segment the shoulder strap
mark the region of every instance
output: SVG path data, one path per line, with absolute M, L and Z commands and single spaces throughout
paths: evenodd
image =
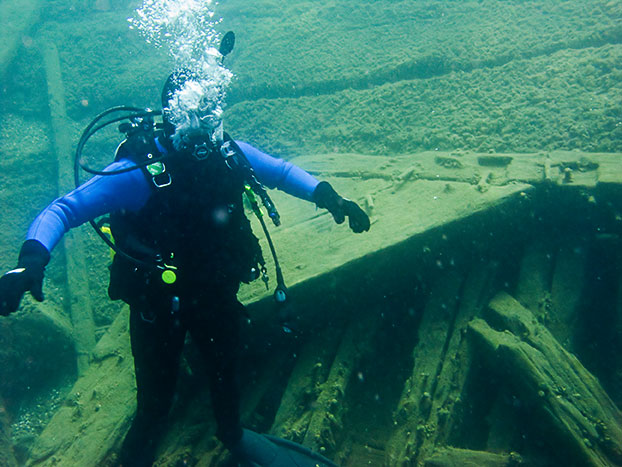
M 139 165 L 147 177 L 151 179 L 156 188 L 163 188 L 171 185 L 172 179 L 170 174 L 167 170 L 164 161 L 161 160 L 163 156 L 155 141 L 156 136 L 153 131 L 144 131 L 135 133 L 127 137 L 119 146 L 116 151 L 115 157 L 115 161 L 125 158 L 130 160 Z M 149 164 L 150 159 L 156 160 L 156 162 Z
M 220 147 L 220 152 L 228 167 L 232 170 L 240 174 L 240 177 L 244 179 L 248 182 L 248 178 L 255 177 L 254 171 L 245 154 L 234 140 L 226 133 L 224 133 L 224 140 Z

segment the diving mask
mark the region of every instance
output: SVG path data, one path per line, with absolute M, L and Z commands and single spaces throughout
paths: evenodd
M 223 95 L 222 90 L 210 80 L 192 79 L 185 82 L 182 87 L 174 93 L 168 103 L 166 113 L 175 130 L 171 138 L 174 146 L 178 150 L 191 148 L 196 141 L 209 139 L 212 144 L 216 145 L 223 141 L 223 128 L 222 119 L 223 109 L 221 104 Z

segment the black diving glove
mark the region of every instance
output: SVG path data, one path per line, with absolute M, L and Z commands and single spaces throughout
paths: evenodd
M 356 233 L 360 233 L 364 231 L 368 231 L 370 227 L 370 221 L 368 215 L 354 202 L 344 198 L 339 195 L 328 182 L 323 181 L 318 184 L 313 194 L 313 200 L 319 208 L 325 208 L 331 213 L 336 223 L 340 224 L 344 222 L 347 215 L 350 228 Z
M 43 244 L 36 240 L 27 240 L 22 246 L 20 253 L 17 267 L 0 277 L 0 316 L 6 316 L 16 311 L 25 292 L 30 291 L 31 295 L 38 301 L 44 301 L 42 286 L 45 267 L 48 263 L 50 259 L 50 254 Z

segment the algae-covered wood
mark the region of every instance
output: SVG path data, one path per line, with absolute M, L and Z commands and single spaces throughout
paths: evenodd
M 370 232 L 357 236 L 309 203 L 273 193 L 284 224 L 271 230 L 284 271 L 299 334 L 284 336 L 270 295 L 276 283 L 269 259 L 270 290 L 262 282 L 243 287 L 239 295 L 248 306 L 251 323 L 244 327 L 243 420 L 246 426 L 299 441 L 324 452 L 341 465 L 566 465 L 593 455 L 619 465 L 616 450 L 587 421 L 581 438 L 574 427 L 590 409 L 567 397 L 561 407 L 547 404 L 542 424 L 530 414 L 533 387 L 508 384 L 524 374 L 520 356 L 506 378 L 468 340 L 468 322 L 477 323 L 491 297 L 502 290 L 511 294 L 538 320 L 537 333 L 547 336 L 543 360 L 551 363 L 575 354 L 588 382 L 597 378 L 604 392 L 619 408 L 622 403 L 622 326 L 621 228 L 622 128 L 620 122 L 622 7 L 617 1 L 387 1 L 292 2 L 228 0 L 217 5 L 220 31 L 235 30 L 238 43 L 225 63 L 237 75 L 229 94 L 224 126 L 232 136 L 298 164 L 360 204 L 373 220 Z M 92 117 L 111 105 L 159 106 L 160 87 L 173 66 L 164 48 L 154 48 L 126 25 L 140 1 L 48 1 L 42 18 L 36 2 L 0 1 L 0 72 L 4 80 L 0 90 L 0 183 L 2 267 L 11 269 L 28 224 L 69 182 L 57 177 L 58 141 L 69 147 Z M 85 232 L 86 286 L 71 285 L 92 304 L 98 342 L 92 363 L 32 448 L 31 465 L 112 465 L 133 411 L 134 384 L 127 332 L 127 311 L 106 301 L 107 252 L 90 231 Z M 76 264 L 59 261 L 63 251 L 55 251 L 46 275 L 46 303 L 25 302 L 25 313 L 4 321 L 0 337 L 5 407 L 12 417 L 21 401 L 7 395 L 54 380 L 37 363 L 72 378 L 76 355 L 64 310 L 66 278 L 76 273 Z M 169 430 L 158 451 L 158 465 L 226 465 L 229 457 L 216 439 L 205 381 L 189 350 Z M 93 139 L 96 164 L 109 162 L 121 135 L 113 131 Z M 55 80 L 46 80 L 44 52 L 55 44 L 59 53 Z M 14 453 L 24 463 L 35 434 L 23 432 Z M 57 104 L 67 109 L 64 128 L 51 120 Z M 615 411 L 597 390 L 602 421 Z M 64 102 L 47 99 L 63 87 Z M 559 368 L 548 368 L 557 380 L 567 378 Z M 615 417 L 609 418 L 607 431 L 617 434 Z M 46 344 L 51 352 L 33 352 Z
M 42 2 L 39 0 L 3 0 L 0 4 L 0 78 L 3 79 L 20 47 L 28 44 L 32 44 L 31 29 L 38 19 L 41 12 Z
M 530 307 L 542 311 L 540 296 L 549 294 L 559 306 L 548 311 L 552 322 L 576 307 L 577 297 L 562 300 L 558 288 L 565 275 L 554 274 L 551 282 L 545 273 L 572 263 L 580 279 L 584 261 L 568 261 L 567 255 L 555 253 L 548 262 L 528 260 L 547 257 L 529 254 L 531 224 L 541 222 L 546 207 L 535 202 L 554 187 L 572 198 L 577 190 L 585 192 L 579 198 L 588 208 L 603 209 L 588 199 L 599 195 L 595 170 L 574 169 L 581 175 L 565 181 L 563 169 L 589 157 L 591 167 L 610 155 L 570 153 L 537 156 L 429 153 L 409 158 L 382 161 L 370 156 L 351 156 L 359 168 L 355 173 L 338 167 L 326 155 L 297 161 L 360 202 L 372 216 L 371 232 L 355 236 L 344 226 L 334 225 L 329 215 L 275 193 L 274 197 L 285 225 L 272 229 L 303 334 L 293 341 L 280 331 L 271 298 L 261 283 L 242 289 L 254 323 L 244 331 L 248 349 L 243 398 L 245 424 L 304 443 L 348 466 L 371 458 L 388 465 L 439 465 L 456 456 L 510 464 L 523 456 L 533 460 L 551 453 L 515 452 L 511 447 L 512 430 L 496 424 L 486 432 L 490 442 L 506 451 L 498 456 L 458 449 L 437 453 L 439 447 L 474 448 L 486 446 L 456 444 L 470 424 L 464 405 L 481 379 L 481 359 L 474 355 L 464 338 L 469 320 L 480 315 L 488 299 L 500 288 L 514 288 L 520 297 L 536 299 Z M 98 357 L 87 375 L 79 380 L 71 394 L 81 393 L 75 404 L 58 412 L 32 451 L 31 465 L 52 465 L 65 459 L 75 462 L 82 456 L 112 462 L 132 412 L 132 365 L 128 355 L 125 316 L 119 316 L 109 337 L 98 344 Z M 213 440 L 214 429 L 208 411 L 197 423 L 205 428 L 196 433 L 188 425 L 190 414 L 175 421 L 174 430 L 161 447 L 162 466 L 184 459 L 220 465 L 228 458 Z M 600 387 L 598 399 L 602 413 L 590 415 L 592 435 L 586 439 L 594 446 L 603 445 L 601 457 L 618 463 L 614 439 L 621 428 L 615 406 Z M 395 360 L 384 369 L 391 383 L 377 392 L 377 407 L 365 413 L 366 386 L 380 384 L 371 363 L 393 352 Z M 533 336 L 547 335 L 547 358 L 568 354 L 540 324 Z M 560 179 L 546 179 L 544 161 L 552 158 Z M 573 439 L 561 423 L 551 445 Z M 97 451 L 69 440 L 100 439 Z M 185 403 L 207 405 L 208 395 L 202 391 Z M 546 231 L 559 219 L 564 222 L 565 211 L 546 218 Z M 513 363 L 508 370 L 520 380 L 521 365 Z M 571 249 L 572 242 L 556 246 L 551 238 L 552 251 Z M 556 386 L 571 385 L 562 373 L 555 381 Z M 565 406 L 568 413 L 593 409 Z M 484 184 L 478 173 L 482 168 L 489 174 Z M 585 432 L 572 446 L 584 445 Z M 550 206 L 555 209 L 555 195 L 548 194 Z M 476 331 L 483 321 L 475 321 L 469 327 Z M 572 325 L 558 331 L 573 335 Z M 482 233 L 489 238 L 487 246 L 481 244 Z M 599 439 L 596 426 L 606 427 Z M 194 434 L 187 439 L 180 435 L 187 430 Z M 494 410 L 507 410 L 501 402 Z M 77 407 L 88 416 L 76 415 Z M 545 278 L 534 283 L 533 275 Z M 65 437 L 57 438 L 61 426 Z M 469 431 L 484 433 L 480 427 Z M 497 310 L 494 300 L 489 309 Z
M 563 349 L 546 328 L 538 323 L 535 316 L 506 294 L 500 294 L 491 301 L 486 321 L 477 318 L 468 326 L 484 358 L 491 363 L 491 371 L 500 371 L 504 377 L 510 378 L 513 386 L 533 407 L 534 416 L 541 417 L 541 422 L 550 425 L 551 435 L 563 448 L 571 451 L 568 456 L 575 459 L 577 465 L 603 466 L 608 465 L 620 465 L 622 461 L 622 414 L 606 393 L 596 378 L 587 371 L 576 358 Z
M 581 187 L 593 187 L 604 177 L 606 183 L 622 183 L 622 164 L 614 164 L 621 155 L 572 152 L 561 152 L 534 154 L 482 154 L 458 151 L 450 153 L 431 152 L 407 156 L 384 158 L 360 155 L 319 155 L 295 158 L 293 162 L 320 178 L 330 181 L 338 190 L 361 204 L 371 217 L 372 227 L 369 233 L 354 237 L 345 226 L 335 226 L 330 215 L 280 193 L 275 193 L 273 197 L 281 212 L 283 226 L 276 228 L 269 226 L 277 245 L 278 253 L 286 258 L 283 267 L 288 283 L 292 285 L 369 254 L 376 253 L 420 233 L 498 205 L 510 197 L 528 198 L 534 185 L 546 181 L 564 186 Z M 242 288 L 241 297 L 245 300 L 263 295 L 262 284 Z M 546 161 L 552 161 L 549 174 L 545 173 Z M 568 180 L 564 174 L 565 168 L 571 168 L 571 175 Z M 257 225 L 254 231 L 261 232 Z
M 58 411 L 48 426 L 38 438 L 30 453 L 27 465 L 100 465 L 106 459 L 114 460 L 121 441 L 130 424 L 135 408 L 135 386 L 133 364 L 130 348 L 128 328 L 128 315 L 127 310 L 119 315 L 105 336 L 100 340 L 95 349 L 92 363 L 69 392 L 62 407 Z

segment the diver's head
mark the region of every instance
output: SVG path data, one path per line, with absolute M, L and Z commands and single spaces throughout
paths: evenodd
M 166 80 L 162 93 L 162 100 L 164 131 L 166 137 L 171 140 L 175 148 L 179 150 L 190 147 L 198 141 L 210 141 L 213 145 L 222 141 L 223 137 L 222 115 L 223 111 L 224 87 L 214 76 L 204 76 L 185 68 L 174 71 Z

